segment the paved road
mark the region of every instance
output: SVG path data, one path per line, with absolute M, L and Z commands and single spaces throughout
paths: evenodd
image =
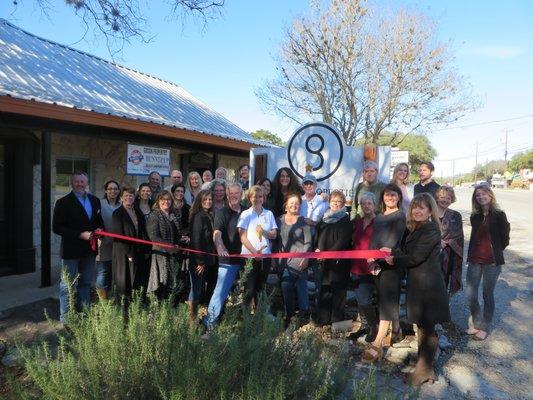
M 445 355 L 441 361 L 443 378 L 437 385 L 424 387 L 421 392 L 422 398 L 462 398 L 466 397 L 484 399 L 533 399 L 533 336 L 530 332 L 533 328 L 533 222 L 533 192 L 497 190 L 496 195 L 501 208 L 506 212 L 511 225 L 511 235 L 510 244 L 505 253 L 506 262 L 495 290 L 496 306 L 492 332 L 485 342 L 477 342 L 467 338 L 461 331 L 467 327 L 468 309 L 464 291 L 459 292 L 451 300 L 452 319 L 458 330 L 454 333 L 450 331 L 451 340 L 455 347 L 451 353 Z M 466 240 L 470 234 L 469 216 L 471 209 L 471 201 L 472 189 L 458 189 L 457 193 L 458 201 L 450 207 L 462 212 Z

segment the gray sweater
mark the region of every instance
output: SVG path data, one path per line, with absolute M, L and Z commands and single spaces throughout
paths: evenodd
M 277 219 L 277 222 L 279 230 L 278 241 L 278 248 L 280 252 L 307 252 L 312 251 L 312 238 L 310 226 L 306 224 L 304 219 L 301 215 L 293 225 L 289 225 L 285 223 L 285 216 L 283 215 Z M 287 259 L 279 259 L 279 266 L 283 268 L 287 267 L 299 270 L 298 266 L 302 260 L 301 258 L 291 258 Z

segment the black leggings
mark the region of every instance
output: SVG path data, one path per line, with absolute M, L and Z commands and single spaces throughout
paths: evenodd
M 263 289 L 269 274 L 270 270 L 271 263 L 271 259 L 254 259 L 252 266 L 252 270 L 246 273 L 246 279 L 244 283 L 245 295 L 245 304 L 248 306 L 252 306 L 252 300 L 257 307 L 257 305 L 259 292 Z

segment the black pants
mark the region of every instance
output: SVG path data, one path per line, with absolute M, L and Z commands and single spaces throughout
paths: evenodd
M 269 274 L 271 266 L 271 259 L 254 259 L 251 271 L 245 273 L 246 275 L 246 279 L 244 283 L 245 295 L 245 303 L 247 306 L 251 306 L 253 301 L 255 305 L 257 305 L 258 299 L 258 295 L 263 288 L 265 284 Z
M 349 278 L 349 273 L 350 265 L 345 263 L 337 262 L 334 261 L 329 263 L 324 263 L 321 280 L 317 313 L 316 320 L 318 324 L 324 325 L 344 320 L 344 309 L 346 297 L 346 289 Z
M 201 303 L 207 306 L 212 296 L 217 283 L 218 275 L 218 265 L 207 265 L 204 273 L 205 285 L 205 290 L 201 298 Z

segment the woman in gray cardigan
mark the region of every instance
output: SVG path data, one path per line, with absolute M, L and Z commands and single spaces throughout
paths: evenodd
M 301 203 L 301 198 L 298 193 L 294 193 L 287 196 L 284 207 L 285 213 L 278 219 L 277 224 L 279 229 L 278 246 L 280 252 L 310 252 L 312 248 L 312 238 L 310 226 L 306 224 L 305 219 L 299 215 Z M 279 259 L 279 265 L 282 272 L 281 284 L 283 293 L 285 309 L 285 322 L 287 326 L 295 312 L 294 297 L 294 290 L 296 290 L 300 315 L 303 318 L 308 317 L 309 311 L 309 299 L 307 283 L 307 275 L 308 259 L 297 258 Z

